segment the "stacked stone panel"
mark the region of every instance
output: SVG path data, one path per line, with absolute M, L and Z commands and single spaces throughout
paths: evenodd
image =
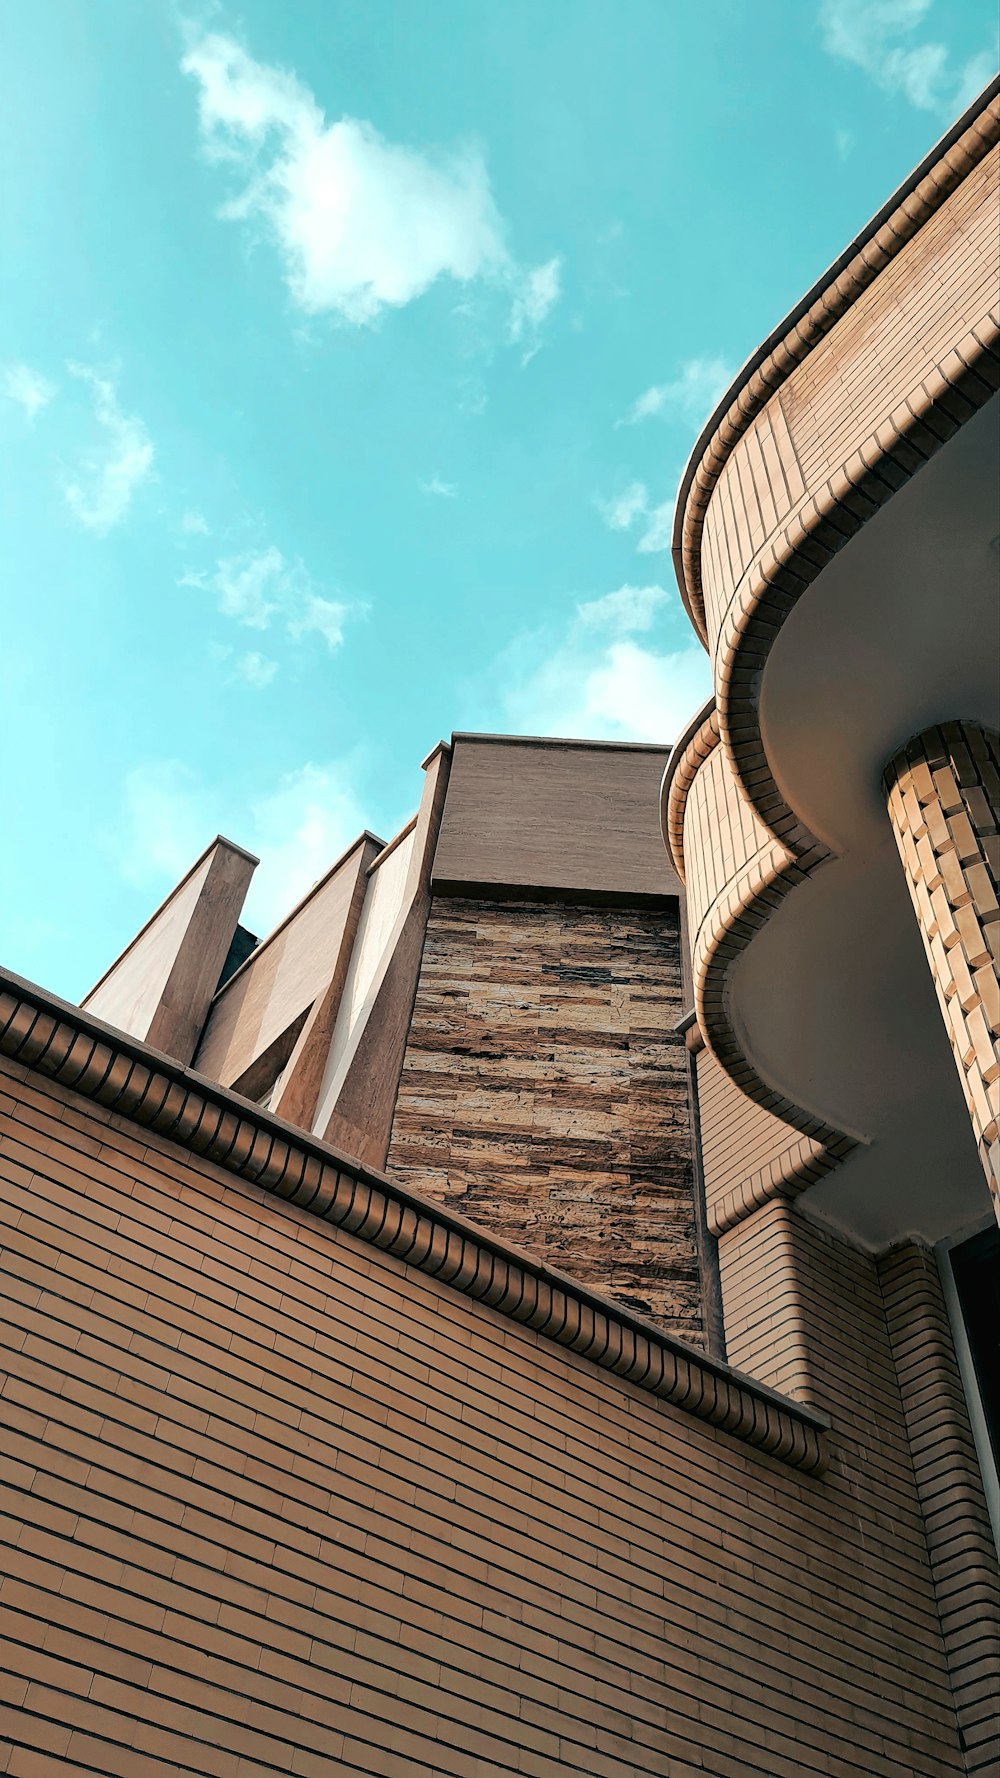
M 695 1229 L 685 1045 L 672 1031 L 683 1010 L 678 915 L 669 902 L 657 909 L 583 906 L 569 903 L 438 897 L 432 906 L 387 1162 L 390 1173 L 426 1195 L 448 1199 L 475 1222 L 645 1315 L 670 1332 L 702 1343 L 702 1317 Z
M 1000 736 L 973 723 L 952 722 L 924 730 L 895 755 L 885 772 L 889 813 L 987 1177 L 998 1206 L 1000 1082 Z

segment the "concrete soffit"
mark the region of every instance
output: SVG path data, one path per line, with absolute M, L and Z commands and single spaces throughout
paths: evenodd
M 600 1367 L 772 1457 L 810 1474 L 825 1466 L 828 1417 L 773 1390 L 669 1336 L 633 1314 L 480 1229 L 245 1100 L 5 970 L 0 973 L 0 1052 L 15 1062 L 252 1185 L 296 1205 Z

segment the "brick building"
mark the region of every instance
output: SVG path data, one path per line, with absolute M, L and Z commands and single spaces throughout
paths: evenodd
M 418 814 L 388 845 L 365 832 L 276 929 L 258 941 L 239 921 L 255 859 L 216 839 L 78 1008 L 7 973 L 0 975 L 0 1148 L 4 1377 L 0 1395 L 0 1770 L 25 1778 L 358 1774 L 618 1778 L 924 1778 L 996 1772 L 1000 1613 L 997 1586 L 997 1271 L 998 921 L 997 98 L 984 94 L 748 363 L 702 432 L 678 497 L 674 554 L 683 600 L 712 661 L 715 694 L 671 749 L 456 735 L 426 759 Z

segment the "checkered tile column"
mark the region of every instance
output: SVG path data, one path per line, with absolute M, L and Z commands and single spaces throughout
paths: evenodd
M 1000 1217 L 1000 900 L 1000 736 L 978 725 L 957 721 L 924 730 L 894 756 L 884 774 L 889 813 L 987 1176 Z

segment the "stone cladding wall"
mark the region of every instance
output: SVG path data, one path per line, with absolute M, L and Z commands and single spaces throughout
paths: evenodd
M 602 908 L 551 902 L 436 898 L 431 911 L 387 1164 L 389 1172 L 425 1194 L 448 1199 L 476 1222 L 644 1314 L 672 1333 L 702 1343 L 701 1291 L 695 1229 L 685 1042 L 671 1030 L 683 1012 L 679 923 L 674 909 Z
M 975 724 L 950 721 L 914 737 L 890 762 L 885 774 L 889 813 L 988 1181 L 1000 1211 L 1000 899 L 1000 736 Z

